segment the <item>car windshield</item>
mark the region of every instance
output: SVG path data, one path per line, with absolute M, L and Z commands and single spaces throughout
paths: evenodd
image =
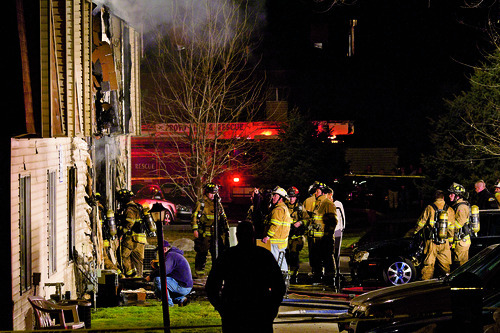
M 162 184 L 161 188 L 166 198 L 173 201 L 177 203 L 186 204 L 192 204 L 192 200 L 191 199 L 187 193 L 188 191 L 187 187 L 181 187 L 174 184 Z
M 480 278 L 481 278 L 491 271 L 495 269 L 500 263 L 500 257 L 499 253 L 498 253 L 500 249 L 499 244 L 495 244 L 486 248 L 476 255 L 469 259 L 466 263 L 455 270 L 447 277 L 447 280 L 451 281 L 460 274 L 466 272 L 473 273 Z

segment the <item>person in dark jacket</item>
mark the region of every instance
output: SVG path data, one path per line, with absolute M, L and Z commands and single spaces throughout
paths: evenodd
M 163 246 L 165 253 L 165 258 L 166 278 L 168 301 L 169 306 L 174 306 L 174 304 L 178 304 L 180 306 L 184 306 L 188 304 L 188 300 L 186 296 L 191 292 L 193 285 L 192 275 L 189 263 L 183 255 L 183 251 L 175 247 L 170 246 L 169 241 L 165 240 Z M 161 282 L 159 266 L 157 266 L 146 279 L 148 281 L 153 281 L 155 286 L 155 295 L 159 298 L 161 298 Z
M 480 180 L 475 183 L 475 190 L 477 194 L 477 206 L 481 209 L 498 209 L 499 207 L 498 203 L 496 199 L 489 191 L 486 187 L 486 183 L 482 180 Z
M 284 279 L 279 266 L 271 252 L 264 248 L 256 245 L 253 224 L 247 220 L 238 224 L 236 233 L 238 244 L 225 250 L 214 263 L 207 279 L 205 287 L 209 301 L 221 315 L 223 332 L 273 332 L 273 322 L 278 313 L 279 308 L 286 290 Z
M 258 188 L 254 188 L 253 192 L 252 192 L 250 197 L 251 205 L 248 211 L 246 220 L 252 222 L 254 226 L 256 238 L 260 239 L 263 238 L 264 226 L 265 217 L 266 217 L 268 203 L 265 198 Z

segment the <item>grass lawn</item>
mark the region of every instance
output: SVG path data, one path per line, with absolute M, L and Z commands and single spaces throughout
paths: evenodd
M 163 315 L 161 302 L 153 299 L 147 299 L 146 304 L 139 306 L 127 306 L 103 308 L 97 308 L 96 312 L 92 312 L 92 329 L 99 330 L 126 329 L 133 331 L 161 332 L 163 325 Z M 185 332 L 220 332 L 220 317 L 209 302 L 202 297 L 195 297 L 188 306 L 184 307 L 173 306 L 169 308 L 170 325 L 172 331 Z M 361 229 L 345 231 L 342 243 L 342 248 L 348 248 L 362 236 L 366 231 Z M 185 231 L 169 231 L 165 232 L 165 238 L 170 242 L 183 238 L 192 239 L 192 233 L 189 229 Z M 194 272 L 194 265 L 195 251 L 185 251 L 185 258 L 190 262 L 191 268 Z M 308 262 L 308 249 L 306 243 L 300 254 L 300 262 Z M 206 272 L 209 272 L 211 267 L 211 260 L 209 255 L 207 262 Z
M 104 308 L 97 308 L 96 312 L 92 313 L 92 329 L 98 330 L 127 329 L 133 331 L 139 331 L 144 330 L 148 332 L 162 331 L 163 323 L 163 313 L 161 301 L 147 299 L 145 306 L 128 306 Z M 169 307 L 170 326 L 172 331 L 185 332 L 221 332 L 220 324 L 221 323 L 219 314 L 213 308 L 209 302 L 205 300 L 194 300 L 185 307 Z

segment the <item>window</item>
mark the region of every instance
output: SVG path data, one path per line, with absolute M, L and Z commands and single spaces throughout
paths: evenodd
M 75 244 L 76 206 L 76 201 L 77 179 L 77 169 L 75 165 L 69 169 L 68 176 L 68 238 L 68 243 L 69 247 L 68 250 L 69 256 L 69 260 L 73 260 L 73 255 Z
M 268 100 L 281 101 L 287 101 L 289 96 L 289 88 L 287 87 L 272 87 L 270 93 L 270 97 L 272 97 Z
M 49 274 L 56 272 L 57 268 L 57 235 L 56 220 L 57 222 L 56 213 L 56 171 L 49 171 L 48 174 L 47 194 L 48 214 L 48 258 Z
M 19 209 L 20 217 L 19 221 L 20 263 L 20 291 L 22 293 L 28 290 L 32 287 L 32 282 L 31 278 L 32 274 L 31 247 L 31 180 L 30 176 L 21 176 L 19 179 Z

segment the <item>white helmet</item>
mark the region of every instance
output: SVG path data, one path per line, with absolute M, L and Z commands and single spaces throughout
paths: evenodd
M 288 198 L 287 193 L 284 189 L 278 186 L 277 186 L 273 189 L 272 193 L 273 195 L 276 194 L 280 195 L 280 196 L 284 199 Z
M 495 185 L 493 186 L 496 188 L 500 188 L 500 180 L 496 181 L 499 182 Z

